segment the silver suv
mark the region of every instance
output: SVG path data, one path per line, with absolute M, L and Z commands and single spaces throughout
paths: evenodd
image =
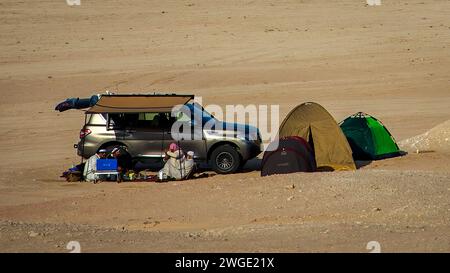
M 220 121 L 203 109 L 203 107 L 195 103 L 189 103 L 182 106 L 189 111 L 180 110 L 178 113 L 162 112 L 118 113 L 101 113 L 87 114 L 86 123 L 80 131 L 80 142 L 74 146 L 77 150 L 77 154 L 87 159 L 101 149 L 112 150 L 113 147 L 121 146 L 130 154 L 133 159 L 134 164 L 141 164 L 156 167 L 161 167 L 165 151 L 171 142 L 177 142 L 183 151 L 194 151 L 196 162 L 205 163 L 215 171 L 221 174 L 234 173 L 248 161 L 261 153 L 261 138 L 259 130 L 253 126 L 235 123 L 228 123 Z M 184 126 L 184 130 L 189 129 L 187 138 L 185 131 L 183 139 L 173 136 L 173 127 L 175 122 Z

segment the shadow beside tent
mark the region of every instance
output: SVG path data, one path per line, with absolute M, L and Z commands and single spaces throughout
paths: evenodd
M 369 165 L 374 161 L 370 160 L 355 160 L 356 168 L 359 169 Z
M 256 171 L 261 171 L 262 159 L 258 158 L 254 158 L 254 159 L 249 160 L 243 167 L 241 171 L 242 173 L 246 173 Z

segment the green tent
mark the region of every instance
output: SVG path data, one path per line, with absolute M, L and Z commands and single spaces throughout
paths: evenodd
M 365 113 L 359 112 L 345 119 L 340 125 L 341 128 L 349 143 L 353 153 L 353 158 L 356 160 L 373 160 L 394 157 L 400 155 L 400 150 L 395 140 L 389 132 L 381 122 L 375 118 Z

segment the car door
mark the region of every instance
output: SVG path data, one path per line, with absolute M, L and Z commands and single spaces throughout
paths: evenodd
M 164 129 L 160 127 L 159 118 L 158 113 L 138 113 L 136 114 L 126 114 L 126 125 L 124 133 L 124 139 L 130 153 L 135 157 L 153 159 L 160 162 L 164 156 L 163 142 L 164 136 Z

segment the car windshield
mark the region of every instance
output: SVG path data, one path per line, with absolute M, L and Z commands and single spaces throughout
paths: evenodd
M 202 123 L 204 124 L 211 120 L 215 120 L 216 121 L 215 117 L 204 109 L 202 106 L 197 103 L 194 103 L 190 104 L 186 104 L 186 105 L 193 114 L 194 112 L 194 117 L 202 116 Z
M 214 116 L 208 112 L 200 105 L 196 103 L 194 103 L 194 106 L 197 110 L 202 112 L 202 118 L 204 123 L 207 122 L 212 119 L 216 120 Z

